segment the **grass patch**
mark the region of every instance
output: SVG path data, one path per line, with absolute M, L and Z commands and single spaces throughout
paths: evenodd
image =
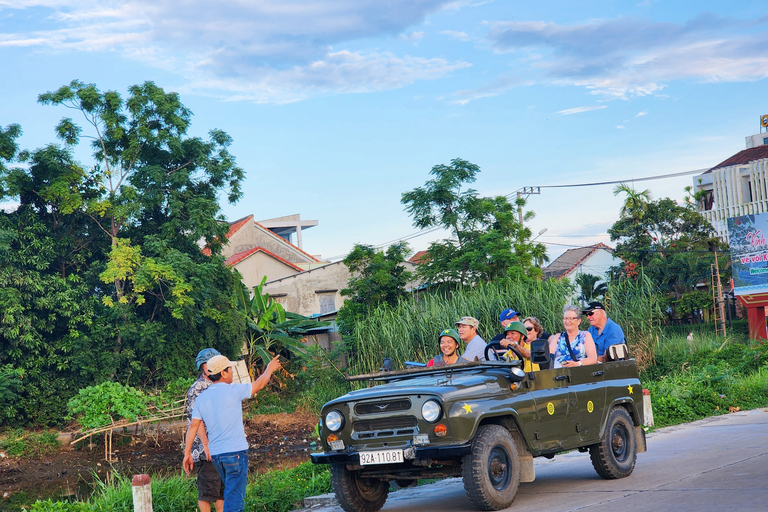
M 60 447 L 58 440 L 58 435 L 55 431 L 31 432 L 26 432 L 21 429 L 14 429 L 8 431 L 0 441 L 0 451 L 4 451 L 9 457 L 40 457 L 51 453 L 55 453 Z

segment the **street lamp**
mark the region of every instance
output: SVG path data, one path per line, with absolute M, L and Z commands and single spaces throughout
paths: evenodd
M 533 242 L 543 234 L 548 231 L 548 228 L 544 228 L 538 232 L 537 236 L 532 239 L 531 242 Z

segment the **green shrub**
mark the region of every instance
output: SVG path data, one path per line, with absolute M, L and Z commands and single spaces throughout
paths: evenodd
M 137 389 L 114 382 L 107 382 L 94 386 L 90 386 L 80 390 L 76 396 L 69 400 L 68 405 L 69 412 L 68 419 L 76 417 L 83 428 L 96 428 L 108 425 L 121 419 L 135 421 L 139 415 L 146 415 L 149 406 L 157 402 L 155 397 L 149 396 Z

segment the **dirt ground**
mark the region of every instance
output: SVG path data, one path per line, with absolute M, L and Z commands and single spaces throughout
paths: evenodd
M 0 510 L 4 510 L 3 501 L 7 503 L 45 498 L 72 497 L 83 499 L 90 493 L 95 472 L 103 482 L 117 472 L 128 476 L 145 472 L 151 476 L 179 472 L 183 455 L 183 437 L 186 424 L 181 422 L 159 424 L 156 430 L 129 435 L 114 434 L 112 442 L 114 463 L 106 462 L 103 436 L 94 439 L 93 446 L 75 449 L 67 444 L 57 453 L 39 459 L 4 457 L 0 453 Z M 246 433 L 250 446 L 250 470 L 252 474 L 293 466 L 308 460 L 317 419 L 314 415 L 303 413 L 284 414 L 260 415 L 246 421 Z

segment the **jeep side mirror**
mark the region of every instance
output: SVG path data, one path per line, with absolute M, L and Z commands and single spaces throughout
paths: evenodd
M 549 342 L 545 339 L 537 339 L 531 343 L 531 363 L 538 364 L 541 369 L 548 369 L 550 362 Z

